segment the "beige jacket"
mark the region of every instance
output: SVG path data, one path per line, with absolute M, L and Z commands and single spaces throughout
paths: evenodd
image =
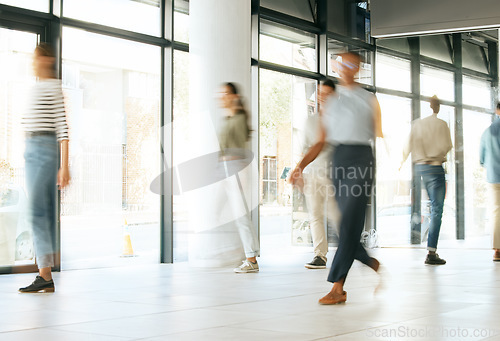
M 412 163 L 440 165 L 446 161 L 446 155 L 453 147 L 449 128 L 446 122 L 437 118 L 437 114 L 434 113 L 430 116 L 423 119 L 418 119 L 413 122 L 410 135 L 403 151 L 403 162 L 407 159 L 410 153 L 412 154 Z

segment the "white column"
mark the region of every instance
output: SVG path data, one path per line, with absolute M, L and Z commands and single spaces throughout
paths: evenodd
M 192 157 L 196 158 L 219 151 L 217 132 L 224 112 L 218 106 L 218 93 L 223 83 L 232 82 L 237 84 L 246 106 L 250 111 L 251 69 L 251 0 L 191 0 L 189 4 L 190 8 L 190 46 L 190 117 L 195 133 L 191 142 L 193 149 Z M 220 206 L 222 218 L 217 221 L 213 219 L 214 202 L 217 198 L 217 194 L 224 185 L 219 182 L 189 193 L 190 217 L 189 260 L 193 265 L 220 266 L 236 264 L 244 258 L 238 231 L 234 225 L 232 212 L 228 212 L 223 201 Z M 246 196 L 249 210 L 258 205 L 246 189 Z M 258 181 L 252 181 L 250 174 L 247 185 L 253 182 L 257 187 Z M 257 168 L 257 160 L 251 165 Z M 256 127 L 251 127 L 256 132 Z M 248 169 L 246 173 L 252 173 Z

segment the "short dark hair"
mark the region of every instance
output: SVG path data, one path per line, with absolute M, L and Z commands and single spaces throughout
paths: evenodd
M 496 108 L 498 110 L 500 110 L 500 102 L 498 102 Z
M 333 90 L 337 89 L 335 84 L 331 79 L 327 79 L 325 80 L 321 83 L 321 85 L 329 87 Z

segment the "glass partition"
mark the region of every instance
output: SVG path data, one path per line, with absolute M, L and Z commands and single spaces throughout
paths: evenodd
M 88 0 L 84 1 L 78 0 L 64 0 L 63 9 L 63 16 L 92 23 L 104 25 L 155 36 L 161 36 L 161 23 L 160 0 L 136 1 L 110 0 Z
M 485 169 L 479 165 L 479 154 L 480 140 L 483 132 L 490 126 L 492 119 L 492 115 L 466 110 L 465 109 L 463 114 L 464 144 L 464 184 L 465 190 L 464 194 L 465 206 L 465 238 L 469 245 L 480 247 L 490 248 L 491 244 L 487 210 L 489 200 Z
M 3 4 L 27 9 L 42 12 L 49 12 L 49 2 L 53 0 L 0 0 L 0 4 Z
M 454 74 L 451 72 L 424 65 L 421 65 L 421 73 L 420 77 L 421 95 L 431 97 L 435 95 L 441 100 L 454 101 L 455 97 L 454 92 Z
M 259 115 L 260 127 L 260 162 L 260 232 L 261 250 L 266 253 L 275 252 L 281 255 L 293 245 L 308 245 L 312 242 L 308 219 L 307 207 L 303 194 L 293 189 L 291 185 L 286 182 L 288 171 L 295 166 L 302 156 L 303 148 L 303 126 L 307 117 L 314 112 L 316 105 L 316 81 L 276 72 L 260 69 L 260 111 Z
M 72 28 L 63 28 L 63 86 L 66 99 L 70 132 L 70 166 L 72 181 L 69 187 L 62 192 L 61 216 L 62 266 L 67 269 L 109 266 L 133 263 L 157 263 L 159 259 L 160 197 L 149 190 L 150 184 L 160 173 L 159 137 L 160 101 L 160 48 L 153 46 L 99 35 Z
M 30 264 L 34 264 L 34 255 L 32 229 L 26 218 L 28 201 L 25 185 L 24 134 L 21 124 L 21 116 L 26 109 L 25 104 L 29 95 L 29 88 L 36 82 L 32 70 L 32 54 L 38 42 L 37 34 L 6 29 L 0 27 L 0 82 L 0 267 Z
M 269 62 L 310 71 L 317 71 L 317 54 L 316 49 L 317 35 L 264 20 L 262 20 L 260 26 L 260 44 L 259 49 L 260 59 Z
M 463 76 L 463 103 L 469 105 L 490 109 L 492 101 L 491 94 L 491 83 L 488 81 L 466 76 Z
M 410 61 L 380 53 L 377 53 L 376 60 L 376 82 L 377 88 L 379 87 L 407 92 L 411 92 L 411 86 Z
M 376 220 L 379 246 L 407 245 L 410 241 L 411 201 L 410 193 L 411 183 L 411 161 L 406 161 L 403 167 L 399 170 L 403 154 L 403 147 L 411 130 L 411 100 L 378 93 L 377 97 L 381 107 L 384 139 L 377 139 L 376 152 L 376 181 L 375 185 L 377 216 Z

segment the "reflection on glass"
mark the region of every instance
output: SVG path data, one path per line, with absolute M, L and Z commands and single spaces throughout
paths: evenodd
M 455 108 L 449 106 L 441 105 L 438 118 L 446 122 L 450 130 L 453 147 L 447 155 L 447 160 L 443 165 L 446 175 L 445 174 L 446 184 L 446 193 L 443 211 L 442 222 L 439 238 L 439 240 L 456 240 L 456 194 L 455 149 L 454 145 L 455 137 Z M 424 186 L 422 186 L 422 204 L 421 208 L 424 216 L 430 215 L 430 205 L 427 193 Z M 424 118 L 429 116 L 433 113 L 429 102 L 421 102 L 421 117 Z M 424 224 L 422 227 L 422 235 L 425 239 L 428 229 L 428 224 L 429 219 L 424 219 Z M 427 245 L 425 242 L 423 246 Z
M 89 22 L 114 27 L 127 30 L 156 36 L 160 36 L 161 30 L 161 23 L 160 0 L 136 1 L 110 0 L 88 0 L 84 1 L 78 0 L 64 0 L 63 12 L 63 16 Z
M 310 71 L 317 71 L 316 44 L 316 35 L 282 25 L 262 20 L 260 27 L 260 45 L 259 49 L 260 59 L 266 61 L 282 65 L 293 67 Z
M 150 183 L 160 174 L 159 145 L 160 55 L 158 47 L 102 36 L 71 28 L 63 28 L 63 85 L 66 99 L 70 132 L 70 167 L 72 174 L 72 181 L 68 189 L 63 192 L 61 210 L 62 264 L 64 268 L 83 268 L 148 262 L 153 263 L 159 260 L 159 239 L 160 197 L 149 190 Z M 120 258 L 132 254 L 138 256 L 134 258 Z
M 356 47 L 350 46 L 347 44 L 329 38 L 328 43 L 328 50 L 329 56 L 331 61 L 335 60 L 340 62 L 341 58 L 340 54 L 347 52 L 354 52 L 358 53 L 361 57 L 360 69 L 356 77 L 356 81 L 363 84 L 369 85 L 373 85 L 373 77 L 372 60 L 373 52 Z M 328 75 L 339 78 L 339 76 L 334 70 L 331 62 L 328 69 Z
M 174 66 L 173 75 L 174 79 L 173 104 L 173 164 L 178 165 L 185 161 L 187 161 L 184 156 L 189 155 L 188 149 L 192 139 L 192 131 L 189 119 L 189 53 L 174 50 Z M 173 197 L 174 244 L 174 262 L 184 261 L 188 261 L 189 220 L 188 219 L 188 195 L 181 194 Z
M 49 2 L 52 0 L 0 0 L 0 4 L 3 4 L 18 7 L 36 11 L 43 12 L 49 12 Z
M 421 84 L 421 94 L 425 96 L 431 97 L 436 94 L 440 100 L 454 101 L 454 75 L 452 72 L 441 70 L 423 65 L 421 65 L 420 86 Z
M 260 153 L 260 212 L 261 249 L 267 252 L 276 252 L 280 254 L 292 245 L 308 245 L 312 242 L 308 221 L 307 209 L 303 195 L 286 183 L 285 177 L 287 169 L 294 167 L 301 157 L 302 151 L 303 136 L 302 129 L 307 116 L 313 112 L 316 105 L 316 81 L 294 76 L 261 69 L 260 74 Z M 292 240 L 290 245 L 290 226 L 292 222 Z
M 407 92 L 411 92 L 411 86 L 410 63 L 409 61 L 380 53 L 377 53 L 376 62 L 376 86 L 384 88 L 398 90 Z
M 174 40 L 180 42 L 189 43 L 189 2 L 186 0 L 175 0 L 174 15 Z
M 403 155 L 403 147 L 409 135 L 411 127 L 411 100 L 403 98 L 381 94 L 376 94 L 381 107 L 384 139 L 377 139 L 376 152 L 376 186 L 375 190 L 376 196 L 378 241 L 380 246 L 397 245 L 407 245 L 410 241 L 411 200 L 410 196 L 411 180 L 411 162 L 407 161 L 402 169 L 398 171 Z
M 425 56 L 449 63 L 452 63 L 451 54 L 451 35 L 430 35 L 420 37 L 420 52 L 422 56 Z
M 260 0 L 260 6 L 293 16 L 298 18 L 312 22 L 315 21 L 311 6 L 308 0 L 273 0 Z
M 462 41 L 462 64 L 464 68 L 466 68 L 485 73 L 488 73 L 488 64 L 487 57 L 488 53 L 487 48 L 484 48 L 473 43 L 470 43 L 466 41 Z
M 377 39 L 376 42 L 377 46 L 383 47 L 408 54 L 410 53 L 409 47 L 408 40 L 407 38 L 386 38 L 382 39 Z
M 478 79 L 466 76 L 463 76 L 463 103 L 469 105 L 490 109 L 492 101 L 491 96 L 491 83 L 488 81 Z
M 464 142 L 464 182 L 465 191 L 464 195 L 465 205 L 465 238 L 476 246 L 490 248 L 491 244 L 489 234 L 487 218 L 488 194 L 485 169 L 479 165 L 479 153 L 480 139 L 483 133 L 490 125 L 492 121 L 491 115 L 487 114 L 464 110 L 463 116 Z
M 39 38 L 34 34 L 0 28 L 0 76 L 0 134 L 0 267 L 34 263 L 34 256 L 31 227 L 26 219 L 27 201 L 27 194 L 25 190 L 24 135 L 20 122 L 21 115 L 25 109 L 23 105 L 26 101 L 29 89 L 34 83 L 35 79 L 32 72 L 32 54 Z

